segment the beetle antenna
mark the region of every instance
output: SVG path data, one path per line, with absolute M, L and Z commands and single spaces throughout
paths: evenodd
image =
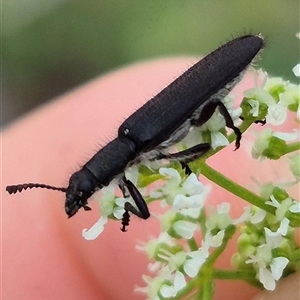
M 66 192 L 66 188 L 50 186 L 50 185 L 35 183 L 23 183 L 25 184 L 11 185 L 6 187 L 6 191 L 10 194 L 14 194 L 18 192 L 22 192 L 23 190 L 35 188 L 43 188 L 47 189 L 56 190 L 63 192 Z

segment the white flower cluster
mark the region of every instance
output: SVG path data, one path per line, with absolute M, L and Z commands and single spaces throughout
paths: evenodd
M 255 117 L 259 115 L 262 104 L 263 105 L 267 106 L 268 110 L 266 117 L 266 123 L 277 126 L 283 124 L 286 120 L 287 116 L 287 112 L 290 106 L 296 106 L 297 112 L 297 116 L 300 117 L 300 113 L 299 86 L 291 83 L 280 78 L 269 78 L 265 72 L 265 81 L 263 89 L 259 88 L 253 88 L 248 90 L 244 92 L 244 96 L 248 99 L 248 102 L 251 107 L 250 113 Z
M 159 172 L 165 176 L 164 181 L 164 185 L 155 194 L 156 198 L 164 195 L 166 199 L 164 205 L 169 204 L 171 209 L 159 217 L 161 222 L 162 232 L 158 238 L 150 241 L 139 249 L 145 250 L 149 257 L 156 261 L 149 264 L 149 270 L 156 273 L 156 277 L 145 276 L 143 277 L 148 286 L 140 287 L 136 291 L 146 292 L 150 299 L 161 299 L 175 297 L 181 292 L 193 285 L 193 279 L 197 277 L 201 271 L 204 264 L 208 262 L 212 252 L 217 249 L 224 247 L 228 239 L 233 234 L 236 225 L 245 221 L 250 216 L 250 208 L 247 207 L 241 217 L 235 220 L 230 217 L 230 203 L 222 203 L 215 208 L 211 207 L 207 218 L 204 205 L 211 187 L 205 186 L 197 179 L 196 175 L 192 173 L 186 180 L 181 178 L 179 172 L 171 168 L 160 168 Z M 202 232 L 203 239 L 198 247 L 194 238 L 195 234 Z M 182 242 L 186 241 L 189 247 Z M 206 276 L 206 274 L 199 277 Z
M 263 89 L 254 88 L 244 92 L 245 99 L 251 108 L 249 112 L 253 117 L 257 117 L 262 114 L 268 124 L 275 126 L 280 125 L 287 121 L 289 111 L 296 112 L 296 116 L 299 121 L 300 117 L 300 86 L 298 85 L 292 84 L 280 78 L 270 78 L 266 77 Z M 294 151 L 293 145 L 295 146 L 299 140 L 299 129 L 294 129 L 290 132 L 278 132 L 273 130 L 268 126 L 257 134 L 252 150 L 252 154 L 253 158 L 263 160 L 267 158 L 275 160 L 280 159 L 282 156 Z M 290 167 L 297 181 L 299 181 L 300 174 L 299 161 L 299 156 L 297 155 L 290 158 Z M 288 144 L 288 142 L 294 142 L 294 144 Z
M 300 214 L 300 203 L 288 197 L 280 202 L 275 197 L 272 193 L 269 200 L 265 203 L 275 208 L 275 216 L 271 216 L 266 211 L 259 209 L 252 209 L 249 219 L 243 227 L 242 232 L 238 240 L 239 254 L 236 254 L 233 260 L 236 266 L 242 269 L 245 263 L 252 266 L 257 272 L 257 278 L 263 285 L 265 289 L 273 291 L 276 286 L 276 281 L 280 279 L 285 269 L 289 262 L 288 258 L 291 253 L 291 246 L 294 242 L 291 238 L 293 230 L 289 226 L 290 221 L 286 216 L 287 211 Z

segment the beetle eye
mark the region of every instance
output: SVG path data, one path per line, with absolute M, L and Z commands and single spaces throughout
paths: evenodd
M 81 197 L 83 193 L 84 194 L 88 193 L 92 193 L 94 190 L 94 186 L 91 181 L 87 180 L 83 180 L 83 182 L 82 180 L 78 186 L 78 191 L 80 194 L 81 192 Z

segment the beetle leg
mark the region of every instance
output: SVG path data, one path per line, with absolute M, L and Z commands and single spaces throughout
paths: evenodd
M 130 216 L 127 210 L 125 210 L 124 215 L 123 213 L 122 224 L 123 226 L 120 228 L 122 232 L 126 232 L 127 230 L 126 231 L 126 226 L 129 226 Z
M 180 162 L 182 168 L 185 172 L 185 174 L 189 176 L 190 175 L 192 174 L 192 170 L 190 168 L 187 163 L 183 162 Z
M 263 126 L 264 125 L 266 124 L 266 119 L 265 118 L 262 120 L 258 120 L 254 121 L 255 124 L 259 124 Z M 242 116 L 238 117 L 243 121 L 244 121 L 244 117 Z
M 222 102 L 218 102 L 218 104 L 221 114 L 224 116 L 226 124 L 227 127 L 232 129 L 236 135 L 236 139 L 235 143 L 236 149 L 234 150 L 236 150 L 240 147 L 240 143 L 242 135 L 241 132 L 238 127 L 235 126 L 233 122 L 232 118 L 229 113 L 227 109 L 223 103 Z
M 137 207 L 137 208 L 133 206 L 130 202 L 125 202 L 124 207 L 125 211 L 123 215 L 122 222 L 123 227 L 122 225 L 121 231 L 125 232 L 126 228 L 129 224 L 130 217 L 129 212 L 130 212 L 143 219 L 146 219 L 150 217 L 150 213 L 149 212 L 148 207 L 144 199 L 134 184 L 124 176 L 123 176 L 121 180 L 119 185 L 123 193 L 124 197 L 126 197 L 126 192 L 125 187 L 126 187 L 133 200 L 134 200 Z
M 193 121 L 192 125 L 198 127 L 204 124 L 211 118 L 217 107 L 220 101 L 212 101 L 210 102 L 204 106 L 198 118 L 199 119 L 193 120 Z
M 190 175 L 192 172 L 188 165 L 186 164 L 202 156 L 203 155 L 211 148 L 209 143 L 203 143 L 194 146 L 185 150 L 175 153 L 165 154 L 161 153 L 157 159 L 164 159 L 180 161 L 182 167 L 187 175 Z
M 235 126 L 231 117 L 227 109 L 224 104 L 220 101 L 213 101 L 206 105 L 205 106 L 200 114 L 199 118 L 195 121 L 193 125 L 198 127 L 202 125 L 209 120 L 216 109 L 218 107 L 220 111 L 220 113 L 224 116 L 226 125 L 229 128 L 233 130 L 236 135 L 236 143 L 235 141 L 236 151 L 240 146 L 240 142 L 242 135 L 238 127 Z
M 162 153 L 159 155 L 157 159 L 166 159 L 171 160 L 182 161 L 186 163 L 190 162 L 200 157 L 204 154 L 211 148 L 209 143 L 202 143 L 196 145 L 192 147 L 179 152 L 173 153 L 164 154 Z

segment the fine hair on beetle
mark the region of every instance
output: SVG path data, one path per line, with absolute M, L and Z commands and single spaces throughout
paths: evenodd
M 235 149 L 239 148 L 242 135 L 240 129 L 234 125 L 233 120 L 222 101 L 241 79 L 247 69 L 264 45 L 264 40 L 261 34 L 248 34 L 236 38 L 224 44 L 196 63 L 126 119 L 118 128 L 117 137 L 103 147 L 76 172 L 72 173 L 67 187 L 56 187 L 49 185 L 37 183 L 29 183 L 7 186 L 6 191 L 11 194 L 34 188 L 42 188 L 60 191 L 66 193 L 65 212 L 69 218 L 75 215 L 79 209 L 89 210 L 88 201 L 95 191 L 109 185 L 112 180 L 116 180 L 125 198 L 130 196 L 134 201 L 135 207 L 129 202 L 125 202 L 121 230 L 125 232 L 130 220 L 130 213 L 146 220 L 150 215 L 147 204 L 138 189 L 125 175 L 125 171 L 128 167 L 138 163 L 143 158 L 151 161 L 165 159 L 172 161 L 179 161 L 187 174 L 191 173 L 188 163 L 200 157 L 212 148 L 209 143 L 202 143 L 176 153 L 168 153 L 169 147 L 182 140 L 192 127 L 199 127 L 209 120 L 217 108 L 224 117 L 226 126 L 234 131 L 236 136 Z

